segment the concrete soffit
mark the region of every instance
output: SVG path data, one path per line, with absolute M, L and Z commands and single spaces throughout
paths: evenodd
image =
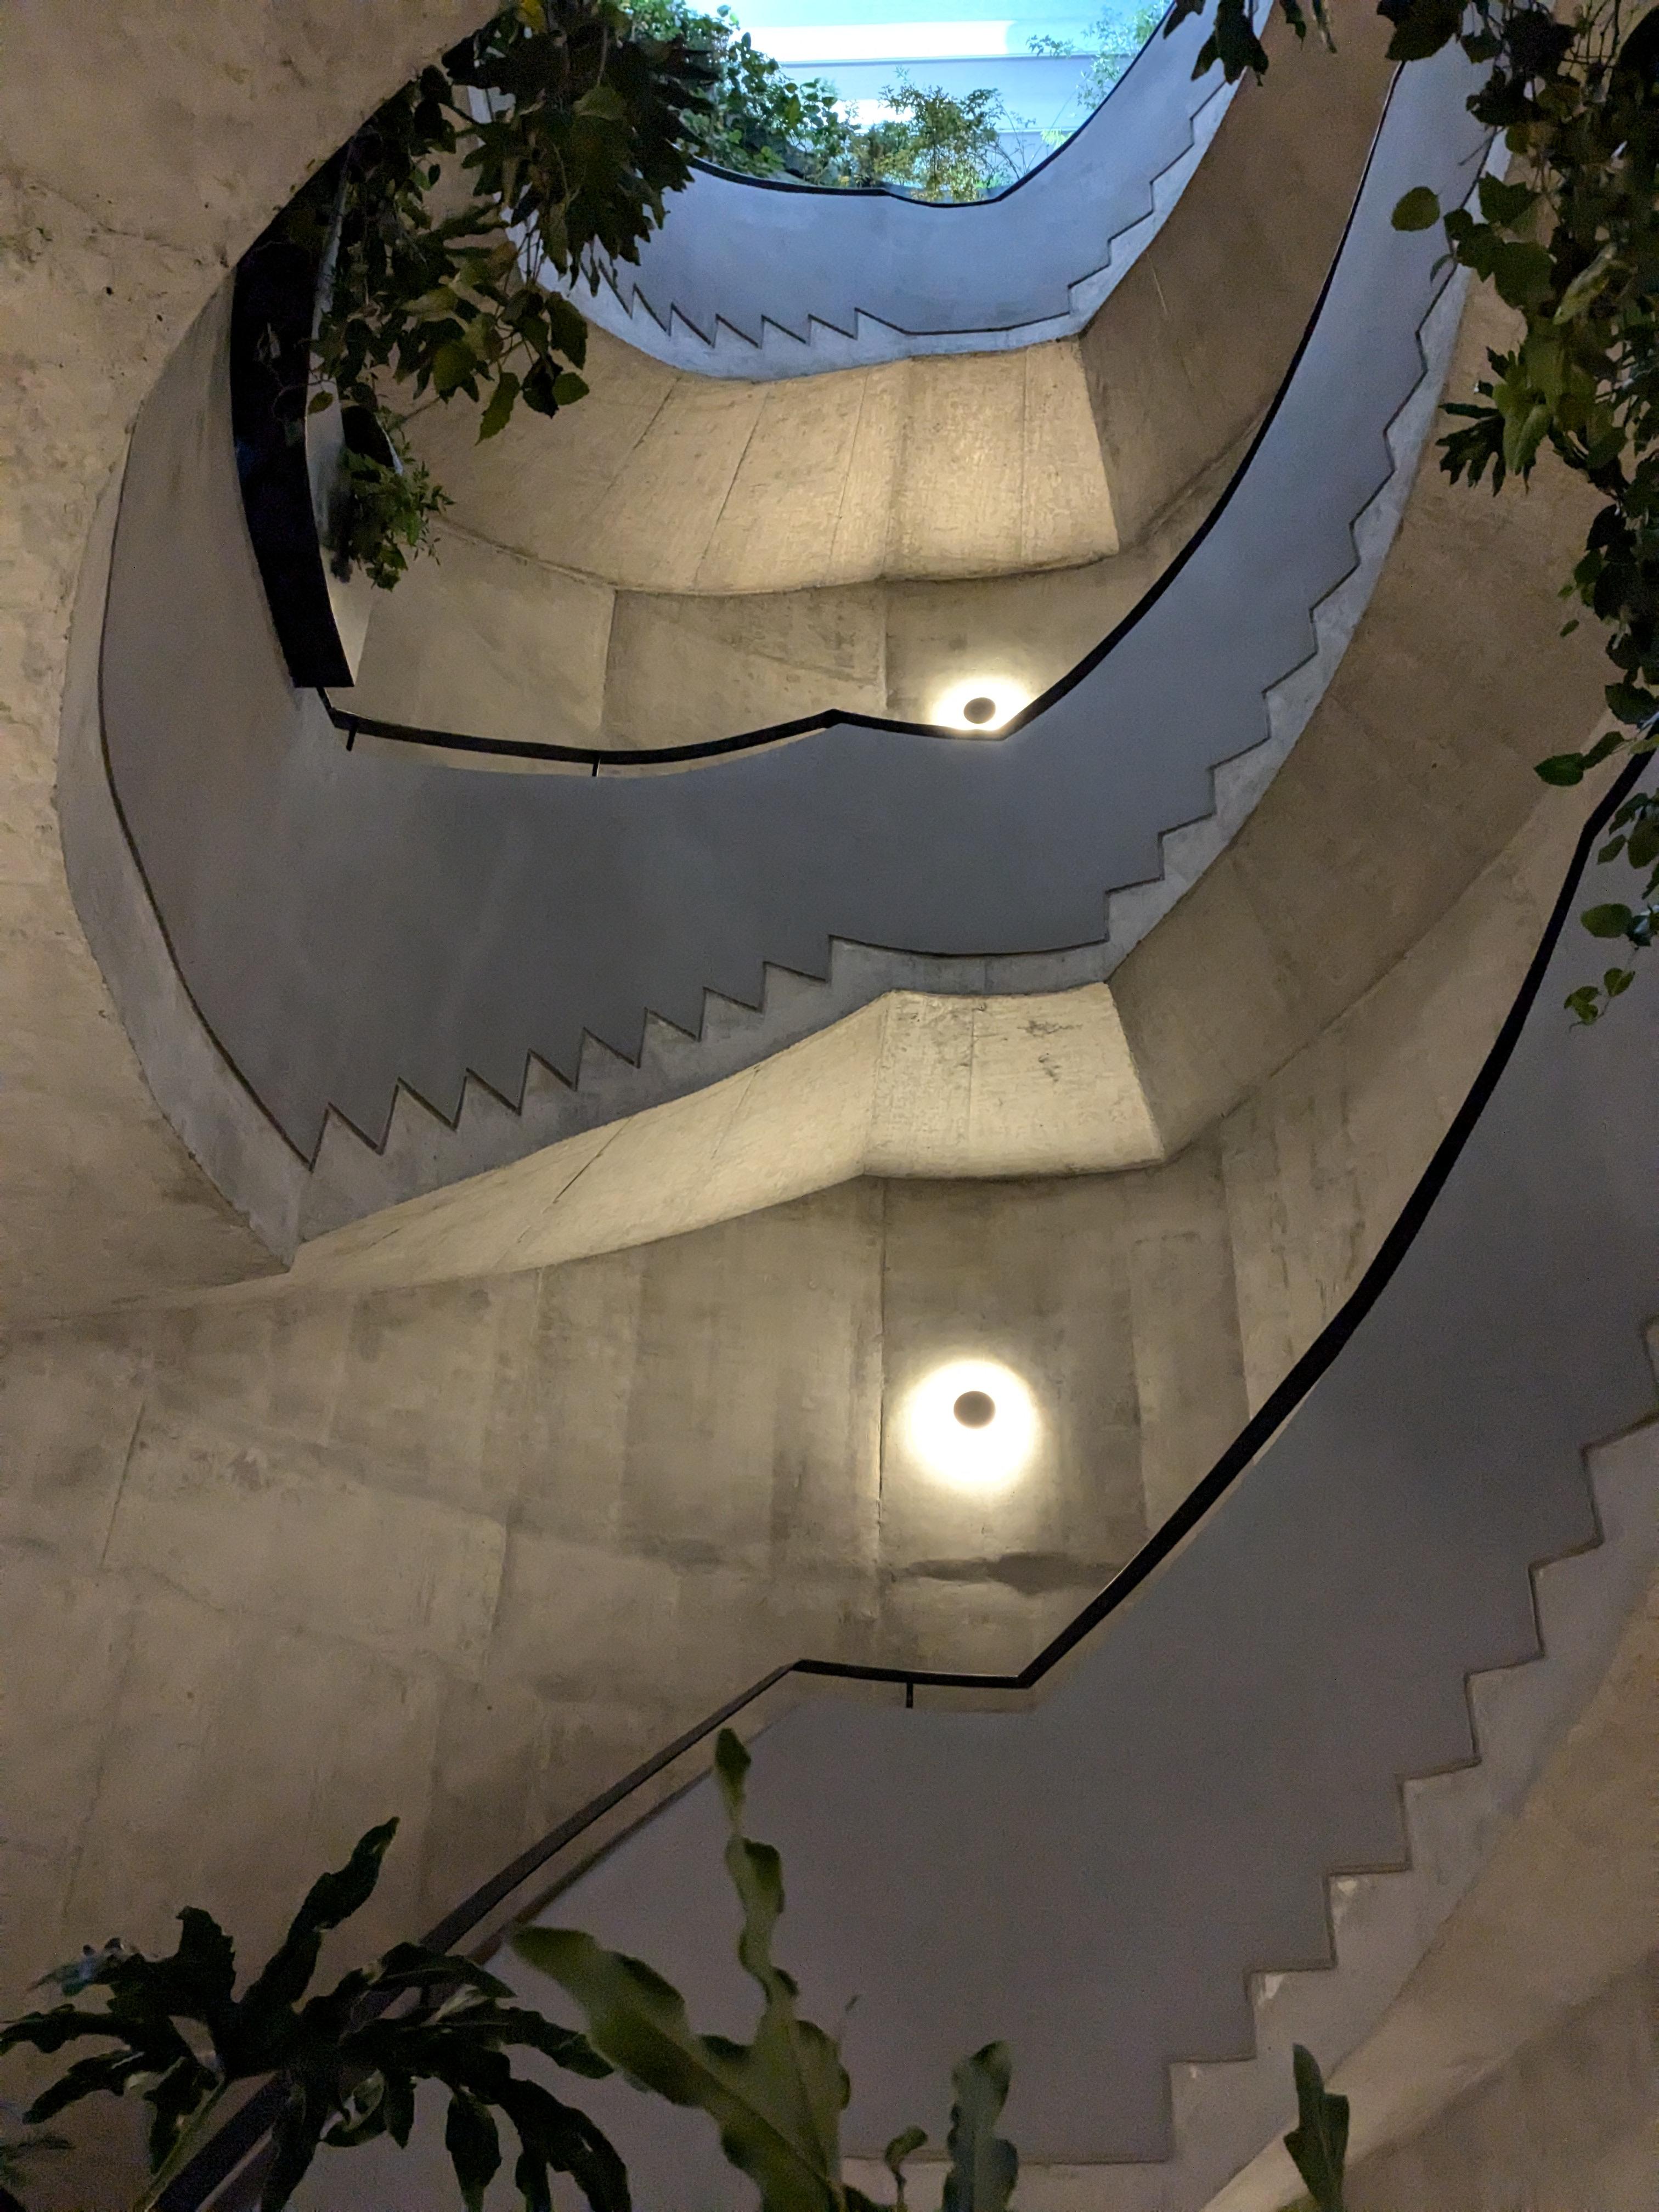
M 1465 291 L 1457 281 L 1442 289 L 1419 333 L 1424 374 L 1387 432 L 1392 472 L 1352 525 L 1354 565 L 1312 613 L 1315 651 L 1266 695 L 1269 737 L 1214 772 L 1213 811 L 1163 835 L 1159 876 L 1109 895 L 1106 941 L 1073 953 L 975 962 L 885 954 L 836 941 L 823 982 L 769 967 L 757 1007 L 707 994 L 698 1036 L 650 1015 L 637 1065 L 588 1040 L 574 1087 L 531 1060 L 520 1101 L 505 1100 L 471 1075 L 453 1126 L 401 1087 L 380 1148 L 331 1114 L 314 1163 L 293 1152 L 220 1050 L 185 990 L 114 804 L 102 753 L 98 692 L 99 629 L 118 499 L 111 486 L 88 549 L 75 620 L 59 763 L 59 805 L 69 877 L 82 920 L 158 1102 L 204 1169 L 283 1261 L 308 1240 L 413 1199 L 419 1212 L 398 1215 L 401 1233 L 425 1244 L 448 1208 L 424 1195 L 519 1160 L 537 1195 L 491 1183 L 468 1193 L 480 1226 L 462 1237 L 469 1251 L 536 1246 L 537 1262 L 619 1247 L 746 1212 L 860 1173 L 1000 1176 L 1122 1169 L 1161 1158 L 1164 1151 L 1106 981 L 1234 839 L 1314 714 L 1370 600 L 1403 514 L 1455 340 Z M 541 1218 L 557 1203 L 561 1220 L 544 1237 L 526 1230 L 526 1206 Z M 353 1253 L 380 1244 L 390 1224 L 352 1234 Z

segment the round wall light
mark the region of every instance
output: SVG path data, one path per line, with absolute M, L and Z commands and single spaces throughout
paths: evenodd
M 936 696 L 929 714 L 933 722 L 951 728 L 982 735 L 994 734 L 1028 703 L 1031 695 L 1026 688 L 1007 678 L 981 675 L 957 681 Z
M 916 1459 L 936 1480 L 963 1491 L 988 1494 L 1005 1490 L 1024 1472 L 1034 1453 L 1040 1421 L 1031 1392 L 1023 1379 L 1000 1363 L 969 1357 L 945 1363 L 923 1377 L 910 1392 L 903 1407 L 903 1434 Z

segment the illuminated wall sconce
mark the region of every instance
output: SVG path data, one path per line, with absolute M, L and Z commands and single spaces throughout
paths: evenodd
M 922 1378 L 910 1391 L 903 1410 L 903 1434 L 917 1461 L 939 1481 L 967 1492 L 990 1496 L 1006 1490 L 1025 1472 L 1036 1446 L 1041 1420 L 1026 1382 L 1006 1366 L 984 1358 L 969 1358 L 946 1362 Z
M 945 727 L 980 735 L 995 734 L 1030 701 L 1029 690 L 1009 678 L 981 675 L 957 682 L 935 697 L 929 719 Z

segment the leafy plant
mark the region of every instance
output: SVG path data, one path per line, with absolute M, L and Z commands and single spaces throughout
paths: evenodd
M 850 2087 L 835 2038 L 797 2012 L 797 1984 L 772 1958 L 773 1938 L 785 1905 L 781 1863 L 776 1849 L 745 1837 L 742 1824 L 749 1754 L 732 1732 L 722 1730 L 716 1747 L 716 1772 L 731 1828 L 724 1860 L 744 1913 L 737 1954 L 761 1993 L 761 2012 L 748 2044 L 694 2031 L 681 1994 L 642 1961 L 607 1949 L 578 1930 L 521 1928 L 512 1939 L 520 1955 L 564 1988 L 586 2017 L 589 2040 L 629 2081 L 677 2105 L 702 2110 L 714 2121 L 727 2161 L 758 2185 L 763 2212 L 876 2212 L 870 2200 L 841 2180 L 840 2122 Z M 952 2072 L 956 2096 L 947 2146 L 951 2163 L 945 2185 L 945 2212 L 1006 2212 L 1018 2165 L 1012 2146 L 994 2135 L 1012 2070 L 1006 2046 L 994 2043 L 961 2063 Z M 914 2127 L 893 2139 L 884 2154 L 903 2204 L 902 2165 L 927 2138 Z
M 1298 2109 L 1298 2125 L 1283 2139 L 1309 2191 L 1308 2203 L 1318 2212 L 1345 2212 L 1343 2190 L 1349 2125 L 1349 2100 L 1327 2093 L 1319 2065 L 1304 2046 L 1293 2046 L 1293 2069 Z
M 1508 178 L 1482 177 L 1474 207 L 1444 210 L 1426 186 L 1407 192 L 1393 213 L 1402 231 L 1443 226 L 1450 258 L 1492 288 L 1521 319 L 1521 337 L 1507 351 L 1492 350 L 1474 398 L 1447 405 L 1461 425 L 1441 441 L 1441 465 L 1454 480 L 1527 483 L 1547 447 L 1600 495 L 1583 552 L 1562 592 L 1601 620 L 1615 676 L 1604 694 L 1614 725 L 1585 750 L 1553 755 L 1536 768 L 1544 782 L 1570 787 L 1603 761 L 1645 756 L 1659 745 L 1659 16 L 1641 0 L 1583 0 L 1560 16 L 1537 0 L 1379 0 L 1378 12 L 1392 27 L 1389 56 L 1401 63 L 1426 58 L 1454 42 L 1484 71 L 1468 112 L 1503 139 L 1511 161 Z M 1600 860 L 1623 860 L 1641 878 L 1627 900 L 1597 902 L 1581 917 L 1590 934 L 1644 951 L 1659 931 L 1659 795 L 1638 793 L 1620 809 Z M 1268 65 L 1243 0 L 1218 0 L 1213 29 L 1198 59 L 1200 72 L 1219 59 L 1229 80 Z M 1570 994 L 1565 1003 L 1581 1024 L 1592 1024 L 1634 979 L 1620 964 Z M 1279 0 L 1298 37 L 1308 28 L 1300 0 Z M 1168 28 L 1209 0 L 1176 0 Z M 1314 19 L 1329 38 L 1323 0 L 1311 0 Z
M 1012 2143 L 996 2136 L 995 2127 L 1010 2087 L 1012 2067 L 1007 2046 L 998 2041 L 984 2047 L 953 2068 L 952 2082 L 956 2094 L 947 2139 L 951 2164 L 944 2187 L 944 2212 L 1004 2212 L 1011 2202 L 1019 2163 Z
M 1538 765 L 1544 781 L 1571 786 L 1604 759 L 1651 751 L 1659 704 L 1659 26 L 1649 16 L 1626 35 L 1634 9 L 1598 0 L 1561 22 L 1537 9 L 1482 1 L 1462 27 L 1425 20 L 1422 9 L 1398 17 L 1395 44 L 1432 52 L 1455 33 L 1466 53 L 1492 66 L 1470 110 L 1504 135 L 1512 159 L 1510 180 L 1481 179 L 1478 209 L 1442 210 L 1421 188 L 1401 202 L 1394 219 L 1403 228 L 1443 224 L 1452 258 L 1489 283 L 1522 319 L 1522 336 L 1507 352 L 1492 351 L 1474 399 L 1448 407 L 1463 423 L 1443 441 L 1443 464 L 1453 478 L 1479 483 L 1489 468 L 1495 493 L 1511 475 L 1526 482 L 1546 445 L 1601 495 L 1583 555 L 1564 591 L 1607 624 L 1607 651 L 1617 673 L 1604 696 L 1616 726 L 1584 751 L 1554 756 Z M 1601 860 L 1622 857 L 1644 878 L 1632 902 L 1599 902 L 1582 916 L 1589 933 L 1645 949 L 1659 921 L 1659 798 L 1638 793 L 1620 809 Z M 1634 978 L 1632 969 L 1615 966 L 1565 1001 L 1582 1023 L 1592 1023 Z
M 787 175 L 811 184 L 836 185 L 855 180 L 859 131 L 843 115 L 834 85 L 825 79 L 794 80 L 773 58 L 757 49 L 730 7 L 723 4 L 706 14 L 683 0 L 629 0 L 635 23 L 659 39 L 679 38 L 711 64 L 714 73 L 708 106 L 690 118 L 689 144 L 700 158 L 739 173 L 760 176 Z
M 296 197 L 285 219 L 289 234 L 313 252 L 319 270 L 313 407 L 341 404 L 372 416 L 395 448 L 414 407 L 395 408 L 386 387 L 403 385 L 417 404 L 465 395 L 482 403 L 479 437 L 498 434 L 520 403 L 548 416 L 585 395 L 586 320 L 564 293 L 584 279 L 595 289 L 605 266 L 637 258 L 641 240 L 663 219 L 665 198 L 690 178 L 689 146 L 709 104 L 714 68 L 680 36 L 650 36 L 613 0 L 519 0 L 382 106 Z M 423 544 L 442 498 L 425 471 L 348 464 L 349 515 L 336 550 L 383 586 L 393 584 Z
M 1158 5 L 1143 4 L 1134 9 L 1125 20 L 1109 8 L 1097 21 L 1089 35 L 1097 50 L 1094 59 L 1079 88 L 1079 100 L 1089 107 L 1097 107 L 1127 71 L 1130 64 L 1158 29 L 1164 11 Z
M 38 2125 L 94 2093 L 137 2094 L 149 2107 L 150 2179 L 137 2206 L 149 2209 L 192 2154 L 233 2086 L 274 2075 L 284 2093 L 260 2200 L 263 2212 L 287 2204 L 322 2143 L 349 2148 L 385 2135 L 404 2145 L 413 2125 L 416 2083 L 434 2081 L 450 2093 L 446 2141 L 465 2203 L 475 2211 L 501 2160 L 498 2112 L 519 2139 L 515 2178 L 526 2212 L 549 2212 L 550 2172 L 569 2174 L 594 2212 L 629 2212 L 626 2173 L 614 2148 L 586 2115 L 512 2070 L 509 2050 L 532 2048 L 574 2074 L 598 2079 L 612 2070 L 584 2039 L 512 2003 L 506 1985 L 468 1961 L 403 1943 L 368 1968 L 348 1972 L 331 1990 L 307 1998 L 324 1936 L 356 1914 L 373 1892 L 397 1822 L 388 1821 L 362 1838 L 345 1866 L 313 1883 L 276 1952 L 238 1998 L 232 1941 L 206 1911 L 185 1909 L 177 1951 L 156 1960 L 114 1940 L 44 1977 L 68 1999 L 100 1990 L 101 2008 L 61 2002 L 0 2027 L 0 2054 L 26 2045 L 49 2056 L 87 2039 L 116 2047 L 76 2061 L 27 2107 L 25 2122 Z
M 1248 69 L 1259 79 L 1266 75 L 1269 60 L 1253 25 L 1254 0 L 1218 0 L 1211 35 L 1200 50 L 1192 72 L 1194 78 L 1202 76 L 1219 61 L 1227 82 L 1234 82 Z M 1330 28 L 1328 0 L 1310 0 L 1305 9 L 1301 0 L 1276 0 L 1281 14 L 1300 42 L 1307 39 L 1310 13 L 1327 47 L 1334 44 Z M 1193 15 L 1203 15 L 1211 0 L 1174 0 L 1164 23 L 1164 35 L 1170 36 L 1180 22 Z M 1426 0 L 1426 4 L 1461 9 L 1462 0 Z M 1391 17 L 1395 0 L 1378 0 L 1378 14 Z
M 386 452 L 355 450 L 349 440 L 343 451 L 344 493 L 330 550 L 334 572 L 344 578 L 361 567 L 378 589 L 392 588 L 420 551 L 434 550 L 432 523 L 452 501 L 410 447 L 399 428 L 387 433 Z
M 954 96 L 938 86 L 919 87 L 903 71 L 881 94 L 890 114 L 862 130 L 848 118 L 828 80 L 795 81 L 772 58 L 757 50 L 728 5 L 702 15 L 684 0 L 631 0 L 635 21 L 659 35 L 678 34 L 712 60 L 718 73 L 709 112 L 695 125 L 695 150 L 703 158 L 731 170 L 757 176 L 786 175 L 812 185 L 849 186 L 892 185 L 926 198 L 969 199 L 1004 187 L 1019 171 L 1002 144 L 1001 133 L 1022 126 L 990 88 Z M 1033 51 L 1069 51 L 1062 40 L 1033 40 Z
M 937 86 L 921 86 L 902 71 L 883 89 L 882 100 L 890 115 L 871 126 L 860 149 L 860 180 L 900 185 L 923 199 L 963 201 L 981 198 L 1012 182 L 1020 171 L 1003 144 L 1003 133 L 1024 126 L 993 90 L 980 88 L 956 97 Z

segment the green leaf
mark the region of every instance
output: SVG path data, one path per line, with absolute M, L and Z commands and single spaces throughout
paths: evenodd
M 0 2056 L 16 2047 L 28 2046 L 49 2054 L 61 2049 L 69 2042 L 94 2036 L 108 2039 L 123 2039 L 122 2030 L 112 2021 L 107 2012 L 85 2012 L 64 2004 L 44 2011 L 24 2015 L 0 2028 Z
M 249 1987 L 238 2008 L 241 2033 L 257 2033 L 302 1996 L 315 1969 L 323 1936 L 354 1915 L 371 1895 L 379 1879 L 382 1861 L 398 1826 L 395 1818 L 367 1831 L 354 1848 L 345 1866 L 319 1877 L 308 1892 L 276 1952 Z
M 499 2132 L 489 2108 L 465 2088 L 452 2094 L 444 2137 L 467 2212 L 482 2212 L 485 2190 L 501 2164 Z
M 1566 287 L 1553 319 L 1560 325 L 1578 320 L 1591 307 L 1621 266 L 1615 243 L 1610 240 Z
M 1319 2066 L 1304 2046 L 1293 2046 L 1293 2067 L 1300 2124 L 1283 2139 L 1319 2212 L 1344 2212 L 1343 2184 L 1349 2125 L 1348 2099 L 1326 2093 Z
M 1512 474 L 1522 475 L 1530 469 L 1551 420 L 1551 410 L 1547 403 L 1540 399 L 1507 422 L 1504 439 L 1504 457 L 1506 467 Z
M 1487 224 L 1512 228 L 1536 202 L 1539 194 L 1526 184 L 1504 182 L 1491 175 L 1484 175 L 1479 182 L 1478 193 L 1481 213 Z
M 1638 727 L 1650 720 L 1659 705 L 1653 694 L 1641 687 L 1627 684 L 1617 684 L 1607 687 L 1605 695 L 1609 710 L 1621 723 Z
M 763 2050 L 700 2036 L 690 2027 L 680 1994 L 640 1960 L 604 1950 L 591 1937 L 575 1931 L 531 1927 L 515 1933 L 513 1946 L 528 1963 L 551 1976 L 582 2008 L 592 2044 L 635 2085 L 678 2105 L 702 2109 L 715 2121 L 726 2159 L 758 2184 L 766 2212 L 835 2212 L 838 2173 L 822 2157 L 818 2127 L 800 2125 L 799 2080 L 774 2037 Z M 823 2037 L 823 2052 L 839 2069 L 832 2044 Z M 822 2034 L 799 2022 L 798 2036 Z M 837 2108 L 846 2101 L 842 2074 Z
M 1442 219 L 1437 194 L 1427 186 L 1418 186 L 1407 192 L 1395 206 L 1391 218 L 1393 228 L 1401 232 L 1419 232 L 1429 229 Z
M 589 387 L 583 379 L 574 372 L 567 371 L 560 374 L 554 381 L 553 395 L 556 406 L 564 407 L 574 404 L 587 394 Z
M 1615 939 L 1624 937 L 1635 917 L 1632 908 L 1621 903 L 1609 902 L 1584 910 L 1581 917 L 1583 926 L 1591 935 L 1600 939 Z
M 497 435 L 511 418 L 520 392 L 520 379 L 511 372 L 504 370 L 499 377 L 489 402 L 483 413 L 477 434 L 480 442 Z
M 1580 1026 L 1590 1026 L 1600 1018 L 1599 994 L 1595 987 L 1586 985 L 1578 988 L 1568 994 L 1564 1001 L 1565 1007 L 1574 1014 Z
M 626 123 L 629 119 L 626 105 L 614 86 L 609 82 L 595 85 L 576 100 L 574 112 L 580 117 L 610 122 Z
M 460 341 L 451 339 L 438 347 L 432 358 L 430 371 L 433 384 L 440 397 L 446 398 L 474 380 L 478 365 L 477 359 L 470 346 Z
M 1604 973 L 1603 988 L 1609 1000 L 1622 994 L 1635 981 L 1634 970 L 1626 969 L 1610 968 Z
M 583 2009 L 592 2045 L 632 2081 L 675 2103 L 702 2109 L 715 2121 L 726 2159 L 759 2185 L 763 2212 L 840 2212 L 840 2125 L 849 2087 L 835 2042 L 823 2029 L 795 2014 L 795 1983 L 771 1958 L 771 1941 L 785 1903 L 776 1850 L 744 1836 L 742 1820 L 750 1755 L 729 1729 L 716 1739 L 715 1771 L 732 1830 L 725 1860 L 744 1911 L 738 1956 L 762 1993 L 763 2005 L 752 2041 L 747 2045 L 694 2032 L 679 1993 L 641 1961 L 608 1951 L 576 1931 L 532 1928 L 519 1931 L 512 1940 L 520 1954 L 557 1981 Z
M 907 2160 L 928 2141 L 927 2130 L 911 2125 L 890 2141 L 883 2154 L 884 2162 L 899 2186 L 902 2198 L 903 2166 Z
M 557 294 L 549 293 L 545 297 L 545 311 L 550 325 L 551 346 L 579 369 L 585 363 L 588 331 L 586 320 L 568 300 Z
M 1527 312 L 1539 307 L 1549 294 L 1554 273 L 1550 254 L 1543 246 L 1533 243 L 1505 242 L 1498 246 L 1492 255 L 1492 278 L 1502 299 L 1510 306 Z
M 89 2095 L 100 2093 L 123 2094 L 129 2081 L 148 2071 L 143 2054 L 124 2051 L 81 2059 L 74 2063 L 59 2078 L 34 2098 L 23 2114 L 25 2121 L 31 2125 L 46 2121 Z
M 1548 784 L 1562 787 L 1575 786 L 1582 781 L 1585 772 L 1583 756 L 1571 753 L 1551 757 L 1535 765 L 1534 775 Z
M 947 2143 L 951 2161 L 944 2188 L 944 2212 L 1006 2212 L 1018 2174 L 1018 2157 L 1012 2143 L 995 2136 L 995 2124 L 1006 2100 L 1012 2071 L 1007 2045 L 994 2041 L 957 2063 L 951 2075 L 955 2096 Z
M 586 2114 L 562 2102 L 538 2083 L 513 2077 L 499 2092 L 499 2103 L 519 2135 L 524 2154 L 520 2162 L 524 2170 L 526 2157 L 532 2162 L 529 2172 L 553 2170 L 570 2175 L 594 2212 L 629 2212 L 630 2200 L 625 2166 L 614 2148 Z
M 1463 15 L 1462 0 L 1379 0 L 1377 13 L 1394 26 L 1387 58 L 1396 62 L 1426 58 L 1437 52 L 1457 35 Z

